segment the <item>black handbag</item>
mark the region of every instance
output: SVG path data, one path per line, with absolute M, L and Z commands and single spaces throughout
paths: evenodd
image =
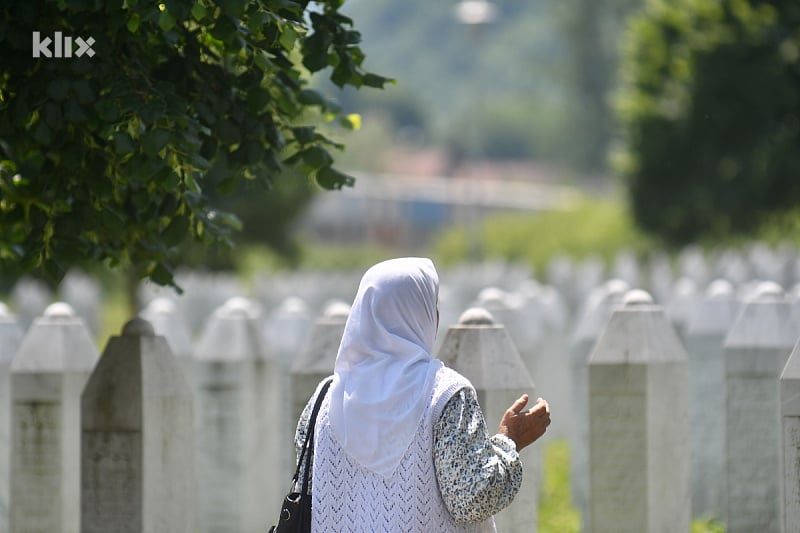
M 316 400 L 308 425 L 306 436 L 292 481 L 290 491 L 284 499 L 277 524 L 269 529 L 269 533 L 310 533 L 311 525 L 312 495 L 307 493 L 311 468 L 311 461 L 313 457 L 315 424 L 318 412 L 332 380 L 328 380 L 323 386 Z M 306 466 L 300 492 L 293 492 L 297 487 L 299 472 L 305 458 Z

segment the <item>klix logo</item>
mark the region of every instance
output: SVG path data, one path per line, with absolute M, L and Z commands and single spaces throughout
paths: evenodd
M 91 47 L 95 42 L 95 38 L 89 37 L 85 40 L 81 37 L 62 36 L 62 32 L 58 31 L 54 32 L 53 39 L 46 36 L 42 38 L 40 32 L 34 31 L 32 35 L 33 52 L 32 55 L 35 58 L 43 57 L 50 58 L 62 58 L 81 57 L 85 55 L 92 58 L 96 53 Z M 73 49 L 75 44 L 77 49 Z M 51 43 L 53 47 L 51 52 Z

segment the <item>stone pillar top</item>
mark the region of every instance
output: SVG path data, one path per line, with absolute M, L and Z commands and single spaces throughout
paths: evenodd
M 36 318 L 24 337 L 12 363 L 12 370 L 20 372 L 81 372 L 93 369 L 99 356 L 96 346 L 83 320 L 75 314 L 71 306 L 62 302 L 50 304 L 45 310 L 43 316 Z
M 308 312 L 308 307 L 306 303 L 302 298 L 295 296 L 289 296 L 282 301 L 276 311 L 277 314 L 290 316 L 299 315 L 306 315 Z
M 617 307 L 611 316 L 605 329 L 595 345 L 589 357 L 589 364 L 644 364 L 686 361 L 688 357 L 674 328 L 661 307 L 652 303 L 652 298 L 644 291 L 634 290 L 626 294 L 627 305 Z
M 260 311 L 257 305 L 247 298 L 238 296 L 230 298 L 220 307 L 215 310 L 215 315 L 222 318 L 246 318 L 253 319 L 258 318 Z
M 584 304 L 573 337 L 573 342 L 593 341 L 600 335 L 614 306 L 618 304 L 630 287 L 627 282 L 619 279 L 612 279 L 591 291 Z
M 458 325 L 449 327 L 436 357 L 446 364 L 466 376 L 477 390 L 502 390 L 521 389 L 530 390 L 534 388 L 534 383 L 506 328 L 494 322 L 490 313 L 483 308 L 471 308 L 463 313 Z
M 751 299 L 752 301 L 763 302 L 782 301 L 787 297 L 782 287 L 777 283 L 770 281 L 762 281 L 755 286 Z
M 155 332 L 153 326 L 146 320 L 140 317 L 135 317 L 127 322 L 123 327 L 122 332 L 122 336 L 146 336 L 150 337 L 155 336 Z
M 323 310 L 322 316 L 327 319 L 346 319 L 349 315 L 351 308 L 351 306 L 345 302 L 340 300 L 332 300 L 326 304 Z
M 468 326 L 492 326 L 496 325 L 495 321 L 491 313 L 486 309 L 479 307 L 472 307 L 463 312 L 459 319 L 459 325 Z
M 622 305 L 627 308 L 643 306 L 649 306 L 654 305 L 654 299 L 648 292 L 640 289 L 632 289 L 634 290 L 627 291 L 623 297 L 622 301 Z
M 51 304 L 44 310 L 43 317 L 54 320 L 75 318 L 75 313 L 73 307 L 64 302 L 56 302 Z
M 506 293 L 501 289 L 497 287 L 486 287 L 480 291 L 477 297 L 477 303 L 484 307 L 505 307 Z
M 708 286 L 705 292 L 706 299 L 725 299 L 734 297 L 735 292 L 733 284 L 729 281 L 725 279 L 714 279 Z
M 726 336 L 724 343 L 726 348 L 781 349 L 791 351 L 798 339 L 797 328 L 797 318 L 792 312 L 790 302 L 782 288 L 774 282 L 761 282 L 756 285 L 741 307 Z
M 260 310 L 258 306 L 248 299 L 243 297 L 233 297 L 215 310 L 206 323 L 198 340 L 195 351 L 195 356 L 198 360 L 222 362 L 245 361 L 271 358 L 266 346 L 266 340 L 260 328 L 258 321 Z
M 737 295 L 733 284 L 724 279 L 716 279 L 709 284 L 704 292 L 703 297 L 699 299 L 687 322 L 687 334 L 691 336 L 714 336 L 723 337 L 728 331 L 734 319 L 739 303 Z

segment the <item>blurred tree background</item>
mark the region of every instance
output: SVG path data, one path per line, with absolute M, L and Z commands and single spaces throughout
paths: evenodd
M 346 90 L 341 97 L 348 107 L 363 113 L 366 120 L 383 110 L 400 141 L 444 147 L 458 157 L 500 159 L 530 159 L 562 165 L 588 175 L 597 175 L 607 170 L 607 151 L 613 135 L 614 120 L 609 97 L 617 76 L 619 39 L 628 16 L 639 8 L 642 0 L 574 0 L 559 2 L 550 0 L 522 3 L 506 0 L 491 2 L 497 12 L 492 22 L 479 25 L 460 24 L 455 15 L 456 2 L 433 3 L 416 0 L 400 2 L 352 0 L 344 7 L 358 23 L 373 68 L 391 73 L 398 85 L 378 95 Z
M 617 97 L 622 126 L 622 145 L 616 157 L 617 167 L 624 177 L 636 222 L 645 230 L 675 245 L 702 239 L 723 239 L 737 234 L 751 235 L 800 202 L 800 3 L 793 0 L 759 1 L 735 0 L 650 0 L 642 14 L 633 19 L 625 42 L 621 89 Z
M 162 280 L 178 264 L 228 269 L 256 263 L 252 250 L 270 247 L 288 266 L 308 261 L 336 265 L 382 252 L 327 249 L 298 239 L 295 229 L 320 187 L 306 178 L 322 167 L 325 184 L 336 186 L 350 182 L 332 166 L 350 171 L 386 172 L 385 155 L 397 149 L 441 151 L 455 167 L 479 161 L 524 161 L 548 166 L 551 181 L 607 192 L 601 203 L 590 197 L 562 213 L 535 213 L 486 221 L 486 255 L 525 259 L 539 267 L 550 256 L 541 249 L 607 257 L 622 246 L 644 253 L 652 247 L 739 242 L 739 238 L 764 238 L 771 242 L 800 235 L 800 216 L 793 209 L 800 194 L 800 80 L 800 4 L 793 0 L 541 0 L 526 3 L 494 0 L 495 18 L 484 25 L 461 24 L 454 13 L 459 2 L 350 0 L 328 3 L 338 42 L 321 40 L 325 26 L 305 28 L 308 18 L 276 26 L 283 33 L 247 35 L 247 39 L 262 38 L 289 63 L 278 63 L 301 76 L 296 111 L 281 139 L 295 148 L 269 154 L 270 139 L 251 135 L 249 108 L 282 86 L 253 56 L 226 70 L 225 61 L 209 62 L 238 85 L 232 90 L 236 111 L 223 111 L 228 129 L 202 118 L 202 104 L 220 100 L 216 92 L 202 93 L 209 80 L 195 78 L 188 116 L 212 132 L 185 169 L 209 173 L 190 224 L 163 216 L 140 216 L 139 225 L 155 227 L 156 243 L 128 239 L 139 253 L 151 246 L 140 266 L 146 275 L 157 273 Z M 61 152 L 60 165 L 88 152 L 69 173 L 79 176 L 92 164 L 92 175 L 103 175 L 109 160 L 143 162 L 162 159 L 161 145 L 136 138 L 133 153 L 119 121 L 102 115 L 103 106 L 91 106 L 83 81 L 91 77 L 73 65 L 65 97 L 56 85 L 34 88 L 40 99 L 26 104 L 26 119 L 9 127 L 9 112 L 0 119 L 0 131 L 17 133 L 33 155 Z M 235 24 L 268 9 L 272 2 L 223 1 L 218 9 L 201 12 L 178 0 L 153 5 L 127 0 L 125 13 L 107 17 L 108 43 L 124 55 L 126 42 L 154 42 L 148 60 L 161 67 L 156 82 L 174 92 L 181 69 L 171 69 L 177 26 L 200 25 L 224 57 L 236 57 L 236 41 L 245 25 Z M 45 222 L 37 224 L 37 232 L 5 234 L 2 244 L 8 266 L 21 261 L 13 239 L 44 244 L 41 253 L 71 248 L 71 232 L 50 234 Z M 131 194 L 141 184 L 119 171 L 121 197 L 145 202 L 141 213 L 159 212 L 161 198 L 176 197 L 169 181 L 150 183 L 143 193 Z M 223 240 L 244 245 L 211 253 L 205 243 L 185 238 L 214 212 Z M 77 26 L 94 16 L 90 1 L 59 2 L 51 23 Z M 463 258 L 466 227 L 455 227 L 439 237 L 430 253 L 452 260 Z M 59 116 L 67 131 L 86 131 L 75 106 L 92 121 L 105 121 L 104 137 L 73 151 L 79 137 L 61 134 Z M 0 38 L 12 43 L 14 26 L 49 20 L 5 4 Z M 142 110 L 166 105 L 164 97 L 134 111 L 154 142 L 160 129 L 170 132 L 169 147 L 186 143 L 165 123 L 147 119 Z M 8 163 L 3 177 L 4 195 L 25 184 L 25 173 Z M 381 91 L 356 90 L 362 85 L 383 85 L 384 78 L 369 75 L 359 67 L 366 53 L 369 68 L 398 80 Z M 276 170 L 270 162 L 303 152 L 299 167 Z M 332 80 L 304 77 L 309 65 L 339 72 Z M 213 137 L 227 145 L 227 171 L 218 165 Z M 19 54 L 5 61 L 6 69 L 27 61 L 28 36 Z M 182 255 L 169 257 L 159 234 L 178 244 Z M 5 95 L 22 92 L 7 74 L 0 83 Z M 336 46 L 350 51 L 351 71 L 343 70 Z M 362 129 L 346 133 L 336 121 L 323 125 L 333 115 Z M 52 171 L 55 159 L 34 155 L 25 165 L 40 162 Z M 191 192 L 193 184 L 178 172 L 177 190 Z M 347 146 L 343 153 L 324 154 L 313 147 Z M 262 167 L 264 179 L 249 179 L 246 168 Z M 313 11 L 317 3 L 275 2 Z M 245 75 L 254 66 L 266 75 L 256 82 Z M 46 63 L 40 75 L 56 73 L 56 64 Z M 62 209 L 63 202 L 47 201 L 49 211 Z M 235 213 L 237 218 L 218 218 L 220 213 Z M 119 231 L 119 224 L 110 223 L 107 232 Z M 40 186 L 29 197 L 49 192 Z M 97 256 L 74 247 L 93 261 Z M 344 72 L 353 74 L 348 88 Z

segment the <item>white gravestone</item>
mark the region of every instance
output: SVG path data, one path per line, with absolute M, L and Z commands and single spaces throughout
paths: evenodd
M 17 318 L 18 322 L 24 330 L 28 329 L 33 321 L 43 313 L 47 307 L 53 300 L 53 295 L 51 290 L 43 281 L 26 276 L 21 278 L 15 283 L 10 296 Z
M 303 409 L 321 381 L 333 373 L 334 366 L 344 329 L 350 310 L 350 306 L 342 301 L 335 301 L 329 303 L 323 311 L 322 316 L 315 321 L 308 339 L 300 355 L 295 361 L 291 369 L 292 387 L 292 401 L 291 420 L 297 422 Z M 294 430 L 286 440 L 294 451 Z
M 505 327 L 496 323 L 489 312 L 480 308 L 470 308 L 462 314 L 458 325 L 449 327 L 437 357 L 471 381 L 476 391 L 490 434 L 494 431 L 494 426 L 499 423 L 505 410 L 523 393 L 528 394 L 534 402 L 534 383 Z M 536 533 L 538 514 L 539 479 L 541 472 L 541 447 L 534 445 L 526 455 L 532 452 L 534 457 L 523 461 L 523 485 L 513 503 L 495 516 L 498 531 L 513 533 Z
M 588 360 L 590 352 L 606 325 L 615 307 L 622 299 L 629 287 L 623 280 L 612 279 L 592 290 L 584 303 L 575 328 L 570 347 L 570 361 L 572 408 L 573 408 L 570 441 L 570 465 L 572 496 L 573 502 L 581 514 L 581 521 L 585 524 L 589 513 L 588 500 L 589 485 L 588 454 L 589 427 L 588 420 L 589 415 L 588 394 Z
M 780 380 L 781 424 L 781 466 L 782 478 L 781 517 L 782 533 L 800 533 L 800 345 L 796 345 L 782 373 Z
M 677 331 L 682 341 L 686 340 L 686 334 L 688 323 L 697 306 L 702 296 L 698 290 L 698 283 L 691 278 L 685 276 L 680 278 L 676 281 L 671 294 L 665 305 L 665 312 Z
M 150 323 L 156 334 L 163 336 L 166 340 L 174 357 L 182 368 L 187 379 L 191 383 L 193 376 L 194 351 L 191 333 L 187 324 L 178 313 L 177 306 L 173 300 L 163 297 L 158 297 L 148 303 L 147 307 L 141 312 L 141 317 Z
M 58 289 L 60 300 L 70 305 L 78 316 L 84 320 L 93 336 L 98 334 L 100 327 L 100 322 L 99 318 L 102 305 L 102 292 L 100 284 L 82 271 L 73 269 L 66 274 Z
M 589 360 L 590 506 L 588 530 L 594 533 L 672 533 L 689 531 L 690 521 L 688 392 L 687 356 L 674 329 L 659 306 L 653 304 L 650 295 L 641 291 L 629 291 L 622 307 L 617 308 L 592 352 Z
M 631 286 L 640 286 L 642 279 L 641 270 L 638 259 L 632 251 L 628 250 L 621 250 L 616 256 L 611 271 L 612 277 L 624 280 Z
M 798 337 L 798 325 L 792 320 L 791 305 L 780 287 L 773 283 L 764 283 L 743 307 L 727 335 L 724 345 L 726 372 L 726 460 L 727 532 L 732 533 L 779 533 L 780 472 L 779 467 L 779 378 Z
M 10 449 L 10 410 L 11 406 L 10 385 L 10 366 L 22 340 L 23 332 L 4 303 L 0 303 L 0 531 L 8 531 Z
M 81 533 L 127 532 L 134 533 L 194 533 L 194 449 L 192 392 L 183 370 L 173 356 L 164 336 L 156 336 L 151 325 L 142 319 L 133 319 L 124 326 L 121 336 L 112 337 L 86 385 L 81 400 Z
M 686 344 L 689 360 L 691 458 L 692 514 L 693 518 L 715 518 L 721 521 L 726 514 L 724 510 L 725 458 L 725 438 L 724 421 L 720 415 L 725 412 L 725 363 L 723 349 L 723 342 L 735 316 L 739 304 L 732 285 L 727 280 L 716 280 L 708 286 L 703 297 L 690 317 L 687 329 Z
M 657 253 L 650 257 L 648 266 L 649 273 L 647 286 L 656 303 L 668 302 L 674 282 L 674 273 L 668 256 L 663 253 Z
M 518 306 L 522 320 L 520 326 L 528 347 L 524 349 L 518 345 L 522 357 L 532 375 L 547 377 L 537 383 L 539 395 L 547 399 L 553 405 L 559 405 L 559 416 L 554 418 L 544 437 L 545 441 L 556 438 L 568 438 L 570 434 L 571 402 L 569 353 L 566 332 L 568 318 L 566 304 L 557 289 L 551 286 L 542 286 L 531 280 L 520 285 L 520 293 L 524 299 Z
M 268 358 L 260 323 L 258 307 L 243 298 L 232 298 L 216 310 L 208 320 L 196 347 L 195 381 L 196 459 L 197 496 L 196 512 L 198 531 L 205 533 L 218 532 L 244 533 L 261 532 L 272 518 L 272 507 L 263 502 L 281 501 L 286 489 L 285 485 L 275 481 L 285 478 L 279 447 L 281 430 L 276 428 L 278 397 L 279 363 Z
M 80 517 L 80 395 L 87 380 L 98 359 L 98 353 L 87 327 L 66 303 L 54 303 L 47 307 L 43 316 L 36 319 L 24 337 L 11 366 L 11 387 L 12 391 L 10 533 L 78 533 Z
M 709 283 L 711 275 L 710 268 L 703 251 L 699 246 L 694 245 L 690 245 L 680 251 L 677 260 L 677 272 L 679 277 L 686 277 L 690 279 L 700 286 L 705 286 Z

